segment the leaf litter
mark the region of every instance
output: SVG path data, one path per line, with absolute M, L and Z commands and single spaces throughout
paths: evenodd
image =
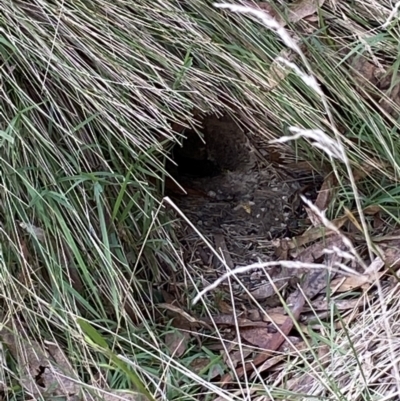
M 79 387 L 76 383 L 77 377 L 74 373 L 69 362 L 62 350 L 56 344 L 50 343 L 46 344 L 46 349 L 36 341 L 30 340 L 19 323 L 14 322 L 13 325 L 3 323 L 3 327 L 0 331 L 0 335 L 3 343 L 7 346 L 8 350 L 17 362 L 21 370 L 21 384 L 30 395 L 35 398 L 45 394 L 51 394 L 57 396 L 65 396 L 68 398 L 78 395 L 80 391 Z
M 60 397 L 64 399 L 73 401 L 86 400 L 94 400 L 99 397 L 108 401 L 144 401 L 144 397 L 137 392 L 111 389 L 103 383 L 101 387 L 94 383 L 83 383 L 61 346 L 54 342 L 44 341 L 40 343 L 30 338 L 23 326 L 18 320 L 11 316 L 2 316 L 0 335 L 1 343 L 6 347 L 2 350 L 2 367 L 6 367 L 6 358 L 3 358 L 5 352 L 9 352 L 17 363 L 20 370 L 20 384 L 33 399 Z M 4 379 L 2 391 L 6 392 L 12 388 Z

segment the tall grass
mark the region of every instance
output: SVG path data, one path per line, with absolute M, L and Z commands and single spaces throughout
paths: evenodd
M 161 312 L 154 306 L 161 300 L 152 285 L 167 282 L 185 269 L 174 230 L 177 225 L 167 214 L 161 201 L 166 159 L 172 146 L 181 140 L 180 135 L 171 131 L 172 124 L 197 125 L 192 113 L 231 113 L 261 142 L 282 136 L 292 126 L 323 129 L 332 134 L 321 101 L 296 74 L 291 74 L 276 87 L 270 88 L 269 70 L 273 61 L 285 46 L 276 35 L 248 18 L 215 9 L 209 2 L 91 1 L 33 2 L 0 0 L 0 61 L 1 259 L 1 302 L 5 319 L 17 333 L 17 322 L 28 330 L 29 337 L 61 344 L 82 382 L 95 384 L 98 377 L 104 378 L 110 388 L 129 388 L 132 377 L 126 371 L 132 369 L 156 396 L 164 399 L 197 398 L 202 390 L 205 399 L 217 395 L 227 399 L 242 397 L 219 388 L 208 379 L 213 367 L 224 368 L 217 353 L 203 347 L 198 353 L 209 358 L 210 364 L 197 375 L 190 372 L 190 365 L 199 355 L 192 349 L 179 360 L 169 354 L 162 339 L 168 328 L 157 324 Z M 372 173 L 360 184 L 362 205 L 378 204 L 390 213 L 392 223 L 398 220 L 398 192 L 395 183 L 399 169 L 397 103 L 391 116 L 380 105 L 367 99 L 375 89 L 368 82 L 358 83 L 352 61 L 361 55 L 374 62 L 376 57 L 391 67 L 396 78 L 399 61 L 397 23 L 381 28 L 391 10 L 391 2 L 325 5 L 313 27 L 303 20 L 295 27 L 310 65 L 326 92 L 354 168 L 371 169 Z M 7 395 L 17 398 L 24 396 L 19 367 L 2 363 L 8 383 Z M 334 209 L 336 213 L 353 204 L 353 194 L 344 181 Z M 319 166 L 324 156 L 311 150 L 306 141 L 300 141 L 296 150 Z M 91 323 L 100 334 L 93 340 L 78 318 Z M 126 365 L 112 363 L 116 354 Z M 17 343 L 23 350 L 23 333 Z M 104 338 L 111 353 L 101 345 Z

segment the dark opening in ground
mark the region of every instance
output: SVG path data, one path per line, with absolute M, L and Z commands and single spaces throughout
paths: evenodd
M 186 193 L 166 192 L 194 226 L 183 224 L 178 236 L 187 257 L 187 263 L 202 264 L 204 268 L 225 269 L 220 261 L 200 237 L 204 236 L 217 252 L 222 253 L 229 267 L 276 259 L 275 248 L 271 246 L 271 239 L 296 235 L 298 231 L 297 227 L 304 213 L 302 206 L 295 201 L 296 195 L 305 184 L 296 179 L 287 172 L 269 163 L 263 155 L 268 154 L 268 142 L 264 147 L 254 143 L 250 132 L 244 132 L 229 115 L 221 118 L 209 116 L 204 119 L 200 132 L 190 131 L 183 132 L 186 138 L 181 146 L 176 146 L 173 152 L 173 157 L 178 166 L 169 166 L 169 172 L 184 189 Z M 247 288 L 252 288 L 256 283 L 249 283 Z
M 213 177 L 219 175 L 221 172 L 221 168 L 217 161 L 212 160 L 209 156 L 206 143 L 204 141 L 200 136 L 201 134 L 192 130 L 183 133 L 186 137 L 181 146 L 175 146 L 173 153 L 173 159 L 177 165 L 175 173 L 177 177 L 182 176 L 202 178 L 205 177 Z
M 221 174 L 225 171 L 234 171 L 245 168 L 245 165 L 249 163 L 251 158 L 250 152 L 250 148 L 246 145 L 248 141 L 244 133 L 232 118 L 228 116 L 219 118 L 214 115 L 210 116 L 206 116 L 202 122 L 203 129 L 197 130 L 187 130 L 182 133 L 187 138 L 182 142 L 182 146 L 176 145 L 173 151 L 173 158 L 177 166 L 169 166 L 169 171 L 178 181 L 189 177 L 198 178 L 215 177 Z
M 247 135 L 230 116 L 218 117 L 214 115 L 205 117 L 200 131 L 184 131 L 185 138 L 181 147 L 177 145 L 172 153 L 177 166 L 169 166 L 169 172 L 186 191 L 186 195 L 175 196 L 175 202 L 199 230 L 205 235 L 225 232 L 231 239 L 237 255 L 238 247 L 244 247 L 243 253 L 252 252 L 255 246 L 250 241 L 257 237 L 269 238 L 278 236 L 285 229 L 288 214 L 285 208 L 289 196 L 296 184 L 289 185 L 266 163 L 258 163 L 255 149 Z M 176 194 L 166 193 L 171 196 Z

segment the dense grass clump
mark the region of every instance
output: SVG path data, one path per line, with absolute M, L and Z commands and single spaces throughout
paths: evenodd
M 160 339 L 169 329 L 160 324 L 153 284 L 167 281 L 182 268 L 182 260 L 174 229 L 179 225 L 167 215 L 162 200 L 166 161 L 173 146 L 183 138 L 172 127 L 198 125 L 195 114 L 231 113 L 260 143 L 287 133 L 288 127 L 319 128 L 334 136 L 319 97 L 295 74 L 290 73 L 275 86 L 271 77 L 274 60 L 286 47 L 276 35 L 250 19 L 215 8 L 207 1 L 46 1 L 0 0 L 0 198 L 1 234 L 0 300 L 4 323 L 16 334 L 13 343 L 23 350 L 25 337 L 55 342 L 65 351 L 78 381 L 105 389 L 126 389 L 139 378 L 155 395 L 170 399 L 197 397 L 201 384 L 207 393 L 228 397 L 228 393 L 209 382 L 207 374 L 219 363 L 218 353 L 207 352 L 212 363 L 198 375 L 189 372 L 193 354 L 178 362 L 171 357 Z M 389 94 L 398 87 L 398 33 L 395 24 L 380 29 L 390 10 L 390 2 L 384 2 L 371 13 L 371 4 L 326 4 L 318 12 L 318 21 L 301 21 L 288 27 L 298 36 L 299 42 L 328 99 L 331 110 L 354 170 L 361 168 L 370 173 L 359 180 L 362 206 L 377 205 L 386 211 L 389 223 L 397 223 L 399 195 L 395 184 L 399 169 L 398 99 Z M 354 193 L 347 183 L 345 170 L 337 164 L 342 187 L 331 213 L 341 214 L 343 206 L 353 206 Z M 21 381 L 21 366 L 10 364 L 13 369 L 4 371 L 8 394 L 18 398 L 27 390 Z M 293 149 L 321 169 L 326 160 L 303 139 Z M 362 67 L 375 66 L 385 84 L 374 83 Z M 119 354 L 123 363 L 113 360 Z

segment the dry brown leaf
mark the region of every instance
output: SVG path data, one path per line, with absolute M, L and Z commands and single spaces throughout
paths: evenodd
M 191 361 L 190 366 L 194 372 L 198 374 L 201 371 L 207 367 L 210 362 L 210 360 L 209 358 L 205 358 L 201 357 L 203 358 L 197 358 Z
M 278 260 L 288 260 L 289 255 L 290 247 L 293 243 L 292 243 L 291 239 L 284 238 L 282 239 L 275 239 L 269 242 L 274 246 L 275 250 L 275 254 Z M 292 248 L 295 249 L 296 247 Z
M 79 293 L 83 293 L 84 286 L 81 279 L 77 268 L 74 261 L 70 248 L 64 240 L 61 244 L 62 251 L 60 253 L 61 264 L 65 266 L 65 270 L 67 273 L 66 277 L 72 285 L 75 290 Z M 28 224 L 21 222 L 20 224 L 21 228 L 31 236 L 43 243 L 47 240 L 45 231 L 43 229 L 32 224 Z M 59 244 L 56 245 L 59 247 Z
M 320 210 L 322 211 L 326 209 L 329 205 L 335 193 L 335 189 L 337 182 L 335 175 L 332 173 L 325 177 L 325 178 L 323 183 L 318 193 L 318 194 L 317 198 L 315 202 L 315 206 Z
M 224 235 L 220 234 L 214 234 L 215 248 L 218 252 L 220 252 L 223 259 L 226 263 L 228 267 L 232 269 L 234 268 L 234 264 L 231 257 L 225 241 Z
M 287 317 L 288 316 L 283 313 L 280 313 L 268 312 L 268 314 L 263 314 L 262 316 L 262 320 L 265 322 L 273 322 L 278 325 L 282 325 Z
M 380 243 L 379 245 L 381 252 L 383 255 L 383 259 L 386 265 L 392 269 L 396 269 L 399 267 L 400 263 L 400 237 L 397 239 L 395 239 Z
M 357 56 L 352 59 L 351 64 L 355 76 L 353 77 L 358 84 L 358 90 L 362 95 L 375 101 L 375 104 L 379 104 L 381 110 L 385 111 L 389 115 L 396 118 L 398 117 L 400 104 L 400 91 L 399 74 L 394 78 L 392 68 L 385 69 L 376 58 L 373 63 L 363 56 Z M 392 86 L 393 81 L 397 82 L 396 85 Z
M 242 338 L 247 341 L 252 345 L 259 347 L 261 349 L 265 349 L 265 346 L 268 346 L 270 340 L 270 336 L 276 333 L 278 331 L 274 326 L 270 325 L 269 332 L 263 328 L 253 328 L 244 330 L 240 333 Z M 286 353 L 293 350 L 293 346 L 296 344 L 302 343 L 303 341 L 297 337 L 288 337 L 278 349 L 279 352 Z M 287 316 L 284 317 L 287 319 Z
M 369 278 L 366 276 L 361 275 L 359 276 L 352 276 L 344 278 L 337 278 L 331 281 L 331 288 L 332 292 L 340 293 L 345 292 L 351 291 L 358 288 L 367 283 L 369 283 Z
M 351 291 L 358 288 L 361 288 L 366 291 L 375 280 L 378 275 L 378 279 L 385 273 L 383 272 L 379 273 L 379 271 L 384 265 L 384 263 L 378 256 L 370 265 L 366 271 L 362 274 L 358 275 L 354 275 L 346 277 L 339 277 L 332 280 L 330 286 L 332 293 L 339 292 L 339 293 Z
M 212 319 L 203 319 L 208 323 L 213 323 L 219 326 L 223 325 L 230 326 L 236 326 L 244 328 L 247 327 L 268 327 L 268 323 L 261 321 L 254 321 L 247 319 L 238 317 L 234 315 L 228 315 L 220 314 L 222 315 L 213 316 Z
M 220 299 L 219 299 L 217 300 L 216 301 L 216 305 L 221 314 L 231 314 L 233 313 L 233 309 L 231 305 L 230 305 L 226 302 Z
M 287 356 L 285 355 L 277 355 L 270 358 L 269 358 L 259 366 L 257 367 L 256 371 L 251 374 L 250 378 L 253 379 L 260 374 L 267 371 L 279 363 L 287 358 Z
M 72 365 L 70 363 L 64 352 L 62 350 L 58 344 L 51 342 L 47 341 L 45 342 L 47 350 L 59 367 L 60 367 L 66 371 L 73 371 Z
M 374 170 L 374 167 L 369 164 L 365 164 L 361 166 L 359 166 L 357 167 L 352 169 L 353 175 L 355 182 L 357 182 L 363 179 L 368 175 Z
M 382 217 L 380 213 L 377 213 L 373 215 L 373 227 L 375 230 L 379 230 L 382 231 L 385 226 L 385 221 Z
M 384 93 L 380 101 L 381 108 L 393 117 L 397 117 L 400 104 L 400 85 L 399 80 L 400 76 L 398 73 L 395 79 L 396 79 L 397 84 L 392 87 L 393 72 L 382 72 L 380 78 L 378 88 Z
M 324 344 L 318 347 L 318 359 L 322 367 L 326 369 L 330 364 L 331 362 L 331 347 L 325 344 Z
M 244 347 L 240 350 L 231 351 L 228 356 L 227 354 L 224 358 L 225 363 L 228 365 L 231 370 L 233 370 L 239 365 L 237 364 L 242 364 L 246 359 L 248 357 L 252 354 L 253 351 L 247 347 L 245 349 Z
M 189 342 L 190 337 L 189 333 L 180 331 L 181 330 L 177 330 L 166 334 L 165 339 L 165 343 L 170 352 L 171 356 L 178 358 L 182 356 L 186 352 L 187 348 L 188 340 Z
M 256 371 L 251 374 L 250 378 L 252 379 L 264 372 L 270 369 L 276 365 L 280 362 L 286 360 L 288 352 L 293 352 L 297 353 L 299 351 L 306 350 L 308 347 L 306 343 L 301 339 L 297 337 L 290 336 L 284 342 L 278 350 L 281 355 L 277 355 L 272 357 L 267 360 L 262 364 L 258 366 Z
M 247 309 L 246 312 L 246 317 L 253 321 L 258 321 L 262 320 L 261 315 L 261 313 L 259 309 Z
M 262 1 L 257 3 L 250 1 L 243 1 L 243 5 L 247 6 L 247 7 L 260 9 L 265 12 L 267 13 L 273 18 L 278 21 L 281 21 L 281 18 L 279 14 L 278 9 L 276 5 L 275 6 L 267 2 Z
M 312 16 L 305 17 L 304 20 L 308 22 L 318 22 L 319 20 L 319 19 L 318 15 L 310 15 Z
M 320 324 L 314 320 L 314 322 L 308 322 L 307 325 L 300 323 L 299 326 L 300 329 L 304 334 L 311 335 L 314 333 L 310 333 L 310 328 L 311 328 L 313 332 L 326 330 L 326 326 L 324 323 Z M 334 322 L 330 327 L 330 329 L 336 330 L 340 330 L 345 328 L 346 327 L 353 321 L 355 317 L 357 317 L 358 313 L 353 313 L 341 318 L 341 320 Z
M 194 373 L 199 374 L 203 372 L 208 366 L 211 362 L 209 358 L 198 358 L 194 360 L 190 363 L 190 367 Z M 214 363 L 210 368 L 207 373 L 208 380 L 212 380 L 219 376 L 223 375 L 223 370 L 222 366 L 219 365 Z
M 299 377 L 292 378 L 286 381 L 285 390 L 290 391 L 297 394 L 308 394 L 315 384 L 316 379 L 312 376 L 306 373 Z
M 269 282 L 260 285 L 259 287 L 247 294 L 244 295 L 244 298 L 249 299 L 254 299 L 259 301 L 264 300 L 276 294 L 275 287 L 280 291 L 283 287 L 287 285 L 289 277 L 281 278 L 283 277 L 274 277 L 273 281 L 274 281 L 275 285 Z
M 258 309 L 256 309 L 248 310 L 247 313 L 250 319 L 250 320 L 254 321 L 273 322 L 278 325 L 284 324 L 283 323 L 287 317 L 287 316 L 283 307 L 278 307 L 276 308 L 268 309 L 268 313 L 263 313 Z
M 353 58 L 351 62 L 351 66 L 355 73 L 353 77 L 358 84 L 362 87 L 366 87 L 366 84 L 370 83 L 376 86 L 378 82 L 378 76 L 377 78 L 378 71 L 377 67 L 364 56 L 358 56 Z
M 342 278 L 338 278 L 332 281 L 331 286 L 332 291 L 341 292 L 345 292 L 360 288 L 364 291 L 368 290 L 375 280 L 380 279 L 386 274 L 386 271 L 380 271 L 385 265 L 395 269 L 400 265 L 400 239 L 398 240 L 389 241 L 381 243 L 379 247 L 382 255 L 382 259 L 378 257 L 374 260 L 362 275 L 358 276 L 353 276 Z
M 291 317 L 287 317 L 286 319 L 280 327 L 280 330 L 275 333 L 271 333 L 271 336 L 263 335 L 263 348 L 267 350 L 274 351 L 278 350 L 285 340 L 287 336 L 292 329 L 294 325 L 293 321 Z M 303 293 L 299 290 L 297 290 L 289 296 L 288 304 L 290 304 L 293 318 L 297 320 L 304 308 L 305 300 Z M 256 356 L 251 363 L 246 363 L 244 366 L 237 369 L 235 374 L 239 377 L 242 377 L 245 372 L 252 370 L 254 366 L 259 366 L 272 356 L 271 352 L 265 352 Z M 232 374 L 228 373 L 223 377 L 221 381 L 224 386 L 232 380 Z M 269 329 L 263 329 L 267 332 Z
M 281 58 L 291 61 L 295 60 L 296 54 L 291 51 L 292 50 L 283 49 L 272 62 L 269 69 L 267 78 L 268 84 L 268 89 L 271 90 L 278 86 L 281 81 L 285 79 L 288 74 L 290 73 L 290 69 L 282 65 L 278 60 Z
M 296 254 L 296 259 L 304 263 L 312 263 L 316 260 L 320 259 L 325 253 L 325 249 L 331 249 L 334 247 L 341 249 L 345 246 L 344 245 L 341 237 L 337 235 L 333 236 L 325 238 L 325 239 L 315 243 L 305 249 L 297 255 Z
M 304 233 L 300 236 L 293 239 L 293 250 L 294 248 L 294 242 L 299 246 L 305 245 L 309 243 L 328 236 L 336 234 L 336 232 L 328 229 L 324 226 L 320 226 L 318 227 L 314 227 L 309 229 Z M 343 216 L 338 218 L 337 218 L 330 222 L 339 230 L 348 220 L 348 216 Z
M 327 284 L 327 280 L 328 270 L 311 270 L 307 275 L 305 281 L 302 286 L 304 292 L 309 299 L 313 298 L 317 295 L 324 289 L 326 288 Z
M 8 348 L 11 354 L 17 361 L 22 373 L 20 383 L 29 394 L 35 398 L 42 398 L 45 394 L 47 398 L 58 398 L 73 401 L 78 400 L 84 389 L 79 383 L 79 377 L 74 371 L 67 357 L 58 344 L 50 342 L 45 342 L 45 348 L 35 341 L 30 340 L 18 323 L 14 323 L 17 329 L 11 330 L 11 324 L 6 324 L 0 331 L 0 337 L 2 341 Z M 128 391 L 110 390 L 98 389 L 99 398 L 108 401 L 147 401 L 143 395 Z M 85 397 L 89 400 L 95 400 L 92 394 L 85 391 Z M 16 331 L 21 331 L 17 334 L 14 334 Z
M 162 297 L 163 298 L 166 304 L 173 304 L 176 300 L 176 299 L 171 293 L 166 291 L 163 289 L 160 290 Z
M 293 23 L 297 22 L 318 12 L 319 8 L 324 4 L 325 0 L 301 0 L 293 3 L 289 6 L 288 17 L 289 21 Z
M 313 227 L 309 229 L 301 235 L 293 238 L 287 239 L 277 239 L 270 242 L 276 248 L 276 252 L 277 256 L 282 255 L 287 257 L 282 259 L 287 259 L 288 253 L 293 250 L 298 251 L 299 249 L 304 250 L 303 246 L 322 238 L 326 239 L 329 236 L 336 234 L 334 231 L 329 230 L 325 227 L 319 226 L 321 227 Z M 348 221 L 348 216 L 343 216 L 336 219 L 331 222 L 333 224 L 339 229 Z M 292 251 L 291 256 L 297 258 L 298 253 L 297 251 L 295 255 Z
M 278 350 L 281 354 L 282 353 L 288 354 L 289 352 L 296 353 L 299 351 L 307 349 L 307 345 L 300 337 L 292 336 L 288 336 Z
M 266 328 L 254 327 L 240 332 L 241 337 L 248 342 L 262 349 L 269 351 L 275 351 L 281 346 L 294 324 L 291 318 L 287 317 L 278 330 L 272 325 Z M 328 270 L 310 270 L 307 274 L 302 286 L 302 290 L 299 289 L 289 296 L 286 303 L 290 305 L 294 318 L 298 319 L 304 308 L 305 301 L 304 294 L 311 299 L 320 293 L 327 285 L 326 275 Z M 240 377 L 254 366 L 258 366 L 266 361 L 272 355 L 267 352 L 256 357 L 251 364 L 246 364 L 242 367 L 236 370 L 236 374 Z M 330 246 L 334 244 L 340 249 L 344 246 L 341 237 L 337 236 L 331 239 Z M 231 379 L 231 375 L 227 374 L 222 379 L 222 384 L 227 384 Z M 325 242 L 321 250 L 321 244 L 317 244 L 320 248 L 313 249 L 318 251 L 323 255 L 323 250 L 327 248 L 327 243 Z M 333 259 L 339 259 L 341 258 L 334 254 L 326 257 Z M 315 255 L 308 253 L 307 258 L 313 257 L 311 261 L 314 261 Z
M 368 205 L 363 211 L 364 214 L 369 215 L 374 215 L 380 213 L 382 211 L 382 207 L 379 205 Z
M 30 253 L 27 245 L 24 239 L 20 238 L 18 242 L 19 242 L 20 246 L 20 252 L 24 259 L 27 261 L 30 259 Z
M 335 309 L 340 310 L 338 311 L 354 310 L 360 306 L 361 306 L 359 299 L 349 299 L 351 300 L 344 299 L 340 299 L 328 302 L 326 299 L 318 300 L 318 299 L 313 301 L 311 307 L 306 307 L 305 312 L 312 311 L 331 311 L 332 302 L 335 306 Z
M 52 366 L 62 375 L 58 379 L 58 383 L 62 388 L 64 396 L 66 394 L 73 395 L 71 394 L 77 394 L 79 387 L 75 381 L 70 380 L 66 377 L 70 377 L 76 380 L 78 379 L 77 373 L 75 374 L 72 366 L 67 357 L 63 351 L 58 344 L 50 342 L 46 342 L 46 347 L 48 352 L 56 363 Z M 47 374 L 47 378 L 46 382 L 49 383 L 49 369 L 46 369 L 44 374 Z
M 311 223 L 313 227 L 318 227 L 321 225 L 321 221 L 318 215 L 315 213 L 309 208 L 305 206 L 304 207 L 304 208 Z
M 361 225 L 358 221 L 354 214 L 348 209 L 346 207 L 344 208 L 346 216 L 350 219 L 349 220 L 358 231 L 362 233 L 363 231 L 363 229 Z
M 211 330 L 213 330 L 205 321 L 197 319 L 186 312 L 181 308 L 172 304 L 166 303 L 161 303 L 156 305 L 159 307 L 167 310 L 170 312 L 169 315 L 172 318 L 174 318 L 173 323 L 174 327 L 182 329 L 187 329 L 194 330 L 200 327 L 206 327 Z
M 267 348 L 271 343 L 272 336 L 278 331 L 271 325 L 271 327 L 265 328 L 253 328 L 241 330 L 240 334 L 242 338 L 249 343 L 263 350 L 271 350 Z
M 320 190 L 319 190 L 317 198 L 315 202 L 315 206 L 321 211 L 323 211 L 327 209 L 335 192 L 336 183 L 336 179 L 335 174 L 331 173 L 326 176 Z M 320 217 L 309 208 L 305 207 L 308 216 L 313 226 L 317 227 L 321 226 L 321 221 Z

